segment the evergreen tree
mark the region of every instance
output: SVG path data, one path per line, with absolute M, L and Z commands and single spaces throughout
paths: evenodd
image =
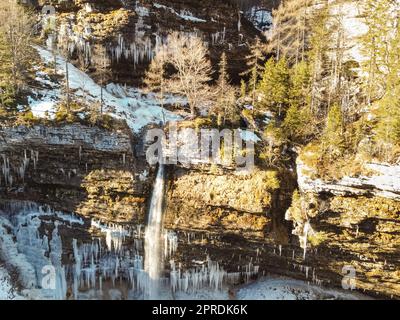
M 227 58 L 225 52 L 221 55 L 221 59 L 219 65 L 219 77 L 216 85 L 217 89 L 217 95 L 216 108 L 213 109 L 217 113 L 218 125 L 225 124 L 226 119 L 232 122 L 238 121 L 239 115 L 236 102 L 237 98 L 235 89 L 230 83 L 230 82 L 227 70 Z
M 291 86 L 289 94 L 290 102 L 291 105 L 295 105 L 299 107 L 303 107 L 309 105 L 310 101 L 310 93 L 311 77 L 308 62 L 302 61 L 293 67 L 290 72 Z
M 310 97 L 309 93 L 310 87 L 310 74 L 308 65 L 304 60 L 293 67 L 290 72 L 291 84 L 289 94 L 290 107 L 288 109 L 282 126 L 287 137 L 293 141 L 302 143 L 307 136 L 313 135 L 314 131 L 314 126 L 309 107 L 309 103 Z
M 256 97 L 257 84 L 262 75 L 263 69 L 263 62 L 265 59 L 264 55 L 266 50 L 264 45 L 261 41 L 257 36 L 255 42 L 251 45 L 250 50 L 250 55 L 246 56 L 246 60 L 247 70 L 240 75 L 244 76 L 248 76 L 249 80 L 248 89 L 251 95 L 253 107 L 255 103 Z
M 335 157 L 342 156 L 344 149 L 344 132 L 342 112 L 340 107 L 338 104 L 334 104 L 329 111 L 326 122 L 326 126 L 322 137 L 322 141 L 323 147 L 328 156 Z
M 308 52 L 308 58 L 311 69 L 311 102 L 310 107 L 312 112 L 317 115 L 320 112 L 325 110 L 320 110 L 323 106 L 326 99 L 326 94 L 320 89 L 328 86 L 323 81 L 327 71 L 329 68 L 329 59 L 328 57 L 330 38 L 331 33 L 328 26 L 329 10 L 329 6 L 328 1 L 324 0 L 320 9 L 315 12 L 313 21 L 310 26 L 311 30 L 311 35 L 309 40 L 310 44 L 310 48 Z
M 386 161 L 390 161 L 393 153 L 393 147 L 400 144 L 400 31 L 399 20 L 392 17 L 399 17 L 400 11 L 399 5 L 390 0 L 385 0 L 377 1 L 367 0 L 365 6 L 367 13 L 365 18 L 368 28 L 368 32 L 363 36 L 362 41 L 364 52 L 367 58 L 363 66 L 366 73 L 366 91 L 367 101 L 370 105 L 375 102 L 377 118 L 375 129 L 375 141 L 377 145 L 380 156 L 384 156 Z
M 269 35 L 268 48 L 270 52 L 274 52 L 278 60 L 282 57 L 284 57 L 291 63 L 297 63 L 305 59 L 305 53 L 307 49 L 308 42 L 307 40 L 310 22 L 313 0 L 287 0 L 285 1 L 281 1 L 279 7 L 273 11 L 273 25 Z
M 259 85 L 259 89 L 262 94 L 262 99 L 260 103 L 262 107 L 272 111 L 276 113 L 280 117 L 285 110 L 288 105 L 289 99 L 289 93 L 290 83 L 289 70 L 286 59 L 284 57 L 277 62 L 276 63 L 274 58 L 271 58 L 266 62 L 262 79 Z
M 390 67 L 388 63 L 389 52 L 393 52 L 391 45 L 392 38 L 398 22 L 391 18 L 393 14 L 391 8 L 394 2 L 390 0 L 382 0 L 378 1 L 370 0 L 366 0 L 364 5 L 365 17 L 365 22 L 368 28 L 368 32 L 364 34 L 361 40 L 363 47 L 363 53 L 367 58 L 363 64 L 364 69 L 367 75 L 366 84 L 366 89 L 367 101 L 369 104 L 373 101 L 382 97 L 386 89 L 386 74 Z
M 240 87 L 240 96 L 241 98 L 245 98 L 247 93 L 247 87 L 246 82 L 242 79 L 241 78 Z

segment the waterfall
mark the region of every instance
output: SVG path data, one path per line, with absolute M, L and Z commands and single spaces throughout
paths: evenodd
M 149 212 L 148 223 L 145 234 L 145 270 L 149 276 L 148 295 L 148 299 L 157 299 L 159 292 L 159 288 L 162 262 L 162 215 L 163 205 L 164 183 L 164 167 L 160 164 L 153 190 Z

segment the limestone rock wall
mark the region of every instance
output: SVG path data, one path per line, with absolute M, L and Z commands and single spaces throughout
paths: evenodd
M 138 161 L 135 157 L 135 139 L 127 132 L 121 131 L 113 132 L 93 127 L 87 127 L 75 124 L 56 127 L 41 126 L 5 128 L 0 131 L 0 165 L 1 169 L 0 198 L 28 200 L 49 204 L 57 209 L 69 211 L 88 216 L 103 218 L 110 221 L 134 221 L 143 224 L 147 205 L 146 200 L 152 184 L 150 171 L 145 162 Z

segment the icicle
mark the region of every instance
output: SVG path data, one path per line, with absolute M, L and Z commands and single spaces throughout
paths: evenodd
M 307 245 L 308 239 L 308 235 L 311 229 L 311 226 L 309 222 L 307 221 L 304 226 L 302 239 L 303 243 L 303 250 L 304 248 L 303 255 L 303 259 L 304 261 L 306 257 Z

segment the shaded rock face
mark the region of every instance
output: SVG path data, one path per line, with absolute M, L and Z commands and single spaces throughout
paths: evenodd
M 146 207 L 146 199 L 151 187 L 151 176 L 145 162 L 138 162 L 135 157 L 135 139 L 126 131 L 110 132 L 97 128 L 74 125 L 54 127 L 35 126 L 31 128 L 22 127 L 8 128 L 0 130 L 0 153 L 2 170 L 1 174 L 0 197 L 6 199 L 28 200 L 51 205 L 55 209 L 78 213 L 89 217 L 105 218 L 109 221 L 136 221 L 140 224 L 144 222 Z
M 211 59 L 214 65 L 218 63 L 222 52 L 226 51 L 230 67 L 230 71 L 235 81 L 238 74 L 244 70 L 245 66 L 244 58 L 248 54 L 249 43 L 253 42 L 256 36 L 262 36 L 253 23 L 250 16 L 240 12 L 238 4 L 234 1 L 219 1 L 205 0 L 201 1 L 185 0 L 165 0 L 155 1 L 143 0 L 139 1 L 129 0 L 124 1 L 112 0 L 95 1 L 91 0 L 71 0 L 69 1 L 38 1 L 38 9 L 44 4 L 51 4 L 55 6 L 60 30 L 67 30 L 69 38 L 75 49 L 74 54 L 77 64 L 86 64 L 95 78 L 100 76 L 96 66 L 104 64 L 102 56 L 105 49 L 111 61 L 108 67 L 112 70 L 110 80 L 116 82 L 136 85 L 140 84 L 145 71 L 157 47 L 165 41 L 167 34 L 173 31 L 196 34 L 202 37 L 209 46 Z M 278 4 L 273 0 L 267 3 L 268 10 Z M 247 10 L 253 8 L 247 5 Z M 66 42 L 65 38 L 59 41 Z

